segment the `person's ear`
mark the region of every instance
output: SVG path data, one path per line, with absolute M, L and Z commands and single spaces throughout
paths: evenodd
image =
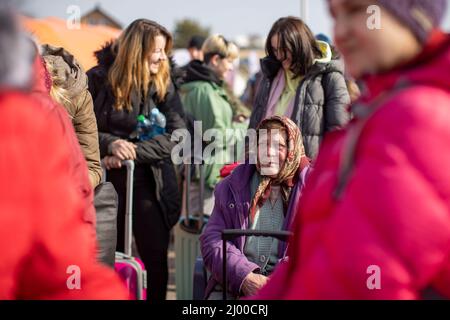
M 218 54 L 214 54 L 216 55 L 213 55 L 210 61 L 210 62 L 213 66 L 217 67 L 219 63 L 220 57 Z

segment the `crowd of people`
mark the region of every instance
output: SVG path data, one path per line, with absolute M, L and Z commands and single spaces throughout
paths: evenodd
M 240 53 L 237 45 L 219 34 L 193 37 L 188 46 L 192 61 L 184 66 L 177 66 L 171 57 L 173 35 L 156 21 L 136 19 L 119 36 L 95 52 L 98 65 L 85 72 L 70 51 L 39 42 L 21 28 L 17 14 L 8 5 L 0 5 L 0 223 L 0 247 L 4 256 L 0 265 L 0 299 L 129 299 L 129 292 L 109 263 L 99 256 L 99 250 L 124 251 L 127 187 L 124 160 L 134 160 L 133 232 L 137 250 L 147 270 L 147 300 L 165 300 L 168 281 L 168 251 L 172 229 L 179 220 L 184 197 L 197 206 L 200 202 L 209 219 L 200 237 L 201 256 L 210 275 L 204 299 L 220 299 L 225 288 L 230 299 L 402 299 L 450 298 L 450 173 L 446 168 L 450 162 L 450 36 L 439 28 L 447 4 L 446 0 L 327 0 L 327 4 L 334 21 L 334 43 L 325 36 L 314 34 L 305 22 L 294 16 L 283 17 L 274 22 L 267 36 L 261 69 L 249 83 L 250 91 L 241 99 L 235 96 L 227 80 Z M 204 177 L 195 172 L 188 191 L 182 189 L 183 170 L 172 161 L 175 131 L 192 128 L 197 120 L 201 123 L 202 133 L 213 129 L 221 139 L 202 141 L 202 151 L 214 144 L 213 152 L 204 159 Z M 104 173 L 118 194 L 117 239 L 106 247 L 100 240 L 95 202 Z M 221 233 L 223 229 L 293 231 L 288 243 L 271 238 L 239 237 L 226 243 L 227 287 L 223 288 L 223 252 Z M 225 134 L 229 129 L 256 129 L 255 153 L 249 144 L 244 142 L 243 159 L 224 175 L 224 156 L 239 138 Z M 156 108 L 165 120 L 161 131 L 147 140 L 140 136 L 138 118 L 150 118 Z M 381 9 L 382 29 L 367 28 L 367 7 L 375 3 Z M 75 291 L 67 286 L 68 270 L 72 265 L 81 268 L 82 286 Z M 373 265 L 380 271 L 381 287 L 368 285 Z

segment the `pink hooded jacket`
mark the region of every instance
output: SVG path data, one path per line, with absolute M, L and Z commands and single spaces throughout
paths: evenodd
M 362 120 L 357 115 L 347 129 L 330 133 L 325 137 L 315 167 L 305 188 L 294 226 L 294 235 L 289 250 L 290 260 L 277 269 L 267 284 L 254 299 L 421 299 L 426 288 L 431 288 L 442 296 L 450 298 L 450 55 L 450 37 L 437 31 L 423 53 L 412 63 L 392 71 L 365 79 L 368 95 L 362 98 L 361 102 L 369 107 L 379 94 L 390 92 L 380 107 L 367 122 L 359 138 L 350 175 L 340 199 L 333 198 L 333 193 L 336 189 L 341 158 L 350 130 Z M 406 88 L 392 92 L 401 81 L 406 81 Z

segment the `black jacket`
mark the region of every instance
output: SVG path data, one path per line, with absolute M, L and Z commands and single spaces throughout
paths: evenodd
M 316 158 L 320 144 L 325 132 L 342 127 L 349 121 L 350 115 L 346 109 L 350 102 L 350 99 L 344 76 L 344 67 L 342 61 L 334 59 L 327 63 L 315 63 L 310 69 L 300 84 L 297 90 L 294 108 L 291 118 L 300 128 L 303 138 L 306 154 L 309 158 Z M 256 128 L 263 119 L 265 115 L 270 92 L 273 79 L 275 78 L 281 66 L 278 62 L 267 57 L 261 60 L 261 68 L 263 75 L 255 100 L 252 113 L 250 120 L 249 128 Z
M 137 158 L 135 162 L 137 166 L 144 165 L 150 165 L 154 176 L 156 188 L 156 197 L 165 216 L 166 222 L 169 228 L 177 222 L 181 209 L 181 197 L 178 186 L 176 173 L 171 158 L 171 150 L 178 142 L 171 142 L 171 133 L 178 129 L 185 128 L 185 118 L 181 101 L 175 86 L 172 82 L 164 101 L 158 101 L 154 87 L 152 87 L 145 102 L 135 100 L 135 106 L 131 112 L 125 110 L 117 111 L 114 107 L 115 99 L 108 81 L 108 72 L 115 59 L 115 55 L 110 44 L 107 45 L 95 53 L 99 64 L 87 72 L 89 80 L 89 87 L 94 103 L 94 107 L 99 133 L 99 140 L 101 157 L 108 155 L 109 144 L 118 139 L 124 139 L 133 141 L 136 137 L 137 116 L 142 113 L 147 114 L 155 106 L 166 116 L 166 133 L 155 137 L 151 140 L 140 142 L 134 141 L 137 146 Z
M 187 83 L 197 81 L 206 81 L 215 83 L 220 86 L 223 86 L 223 81 L 219 79 L 217 75 L 205 64 L 201 61 L 197 60 L 192 60 L 190 63 L 183 67 L 184 75 L 184 83 Z

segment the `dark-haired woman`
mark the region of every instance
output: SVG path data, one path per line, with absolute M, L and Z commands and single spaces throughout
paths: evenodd
M 333 55 L 331 47 L 325 42 L 316 40 L 308 26 L 300 19 L 293 17 L 285 17 L 276 21 L 269 32 L 266 43 L 266 51 L 267 57 L 261 60 L 261 66 L 263 77 L 256 96 L 250 121 L 250 128 L 254 128 L 264 119 L 274 115 L 286 116 L 292 119 L 299 127 L 303 136 L 306 155 L 310 158 L 316 158 L 320 144 L 325 132 L 345 126 L 349 119 L 349 114 L 346 109 L 350 99 L 345 80 L 343 63 Z
M 172 132 L 185 126 L 181 101 L 171 79 L 169 62 L 167 56 L 172 48 L 172 37 L 164 27 L 152 21 L 140 19 L 131 23 L 116 41 L 96 53 L 99 65 L 88 71 L 89 89 L 93 98 L 99 133 L 100 152 L 104 163 L 109 170 L 106 178 L 114 184 L 119 196 L 118 235 L 118 250 L 123 249 L 124 237 L 126 182 L 126 170 L 121 167 L 121 160 L 134 160 L 136 164 L 134 179 L 134 216 L 133 230 L 138 250 L 147 270 L 148 300 L 165 300 L 168 277 L 168 266 L 167 257 L 170 229 L 177 222 L 181 208 L 181 196 L 179 192 L 175 172 L 170 156 L 175 143 L 170 138 Z M 148 117 L 151 109 L 156 107 L 166 118 L 166 132 L 146 141 L 137 141 L 136 136 L 137 117 L 142 114 Z

